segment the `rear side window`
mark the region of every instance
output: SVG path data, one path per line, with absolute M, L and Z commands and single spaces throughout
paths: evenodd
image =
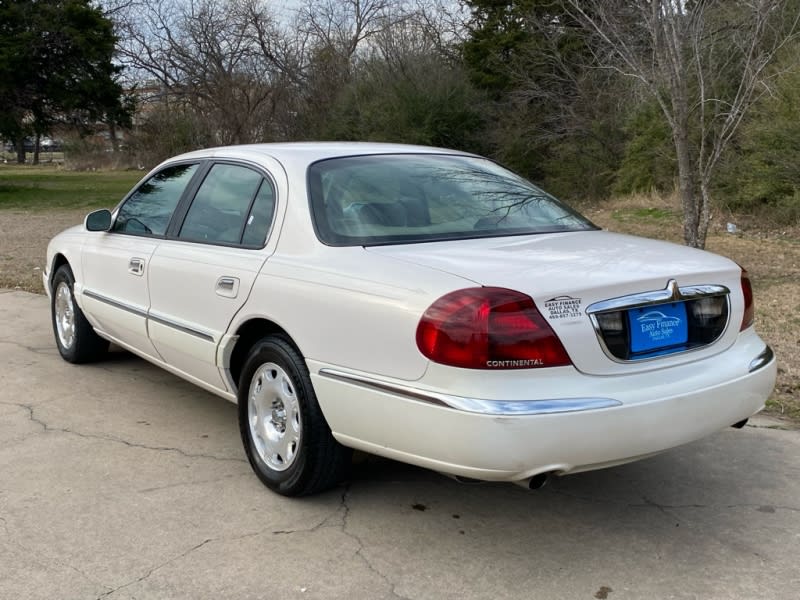
M 267 180 L 263 180 L 246 223 L 242 241 L 244 245 L 249 246 L 262 247 L 266 241 L 266 237 L 272 221 L 275 205 L 273 188 Z
M 112 230 L 118 232 L 140 235 L 164 236 L 175 209 L 188 184 L 198 168 L 198 164 L 182 164 L 168 167 L 155 174 L 141 185 L 125 202 L 120 209 Z
M 263 246 L 272 218 L 274 207 L 274 194 L 270 183 L 257 171 L 240 165 L 226 164 L 216 164 L 209 171 L 200 187 L 188 211 L 178 236 L 183 240 L 232 245 Z

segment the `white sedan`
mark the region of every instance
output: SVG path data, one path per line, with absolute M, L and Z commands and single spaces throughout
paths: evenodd
M 238 405 L 241 437 L 253 471 L 270 488 L 284 495 L 304 495 L 332 487 L 344 477 L 354 448 L 470 480 L 509 481 L 536 488 L 549 476 L 602 468 L 646 457 L 745 421 L 762 408 L 775 383 L 777 361 L 754 330 L 753 298 L 748 273 L 731 260 L 695 249 L 603 231 L 532 184 L 487 159 L 455 151 L 389 144 L 299 143 L 223 147 L 184 154 L 164 162 L 144 178 L 113 211 L 99 210 L 50 241 L 44 278 L 57 346 L 64 359 L 76 363 L 100 359 L 112 342 Z

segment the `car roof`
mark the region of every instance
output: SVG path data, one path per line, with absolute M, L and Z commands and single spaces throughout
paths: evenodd
M 465 152 L 434 147 L 391 143 L 361 142 L 291 142 L 287 143 L 268 143 L 226 146 L 203 149 L 187 153 L 171 158 L 168 162 L 190 159 L 213 158 L 234 158 L 256 161 L 260 158 L 271 157 L 286 165 L 304 168 L 311 163 L 328 158 L 364 155 L 391 154 L 444 154 L 470 156 L 475 156 Z

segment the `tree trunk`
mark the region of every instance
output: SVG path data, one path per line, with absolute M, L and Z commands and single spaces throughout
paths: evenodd
M 702 176 L 700 186 L 702 201 L 698 230 L 698 236 L 699 244 L 697 247 L 701 248 L 705 247 L 710 220 L 710 181 L 706 178 Z
M 39 133 L 35 133 L 35 138 L 33 158 L 33 165 L 38 165 L 39 163 L 40 145 L 41 137 Z
M 110 140 L 112 144 L 112 150 L 115 154 L 119 152 L 119 142 L 117 132 L 116 124 L 112 118 L 109 122 L 109 134 Z
M 702 248 L 704 244 L 704 238 L 701 242 L 698 236 L 698 231 L 700 218 L 695 190 L 691 156 L 691 150 L 686 122 L 676 122 L 676 131 L 672 132 L 675 146 L 678 166 L 679 192 L 682 206 L 683 216 L 684 241 L 687 246 Z
M 21 137 L 16 140 L 17 164 L 24 164 L 26 161 L 26 155 L 24 145 L 24 137 Z

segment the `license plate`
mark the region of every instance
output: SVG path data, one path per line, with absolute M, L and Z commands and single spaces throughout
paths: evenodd
M 653 352 L 678 345 L 686 344 L 688 340 L 688 330 L 685 304 L 680 302 L 676 302 L 628 310 L 629 327 L 631 336 L 630 345 L 630 351 L 634 354 Z

